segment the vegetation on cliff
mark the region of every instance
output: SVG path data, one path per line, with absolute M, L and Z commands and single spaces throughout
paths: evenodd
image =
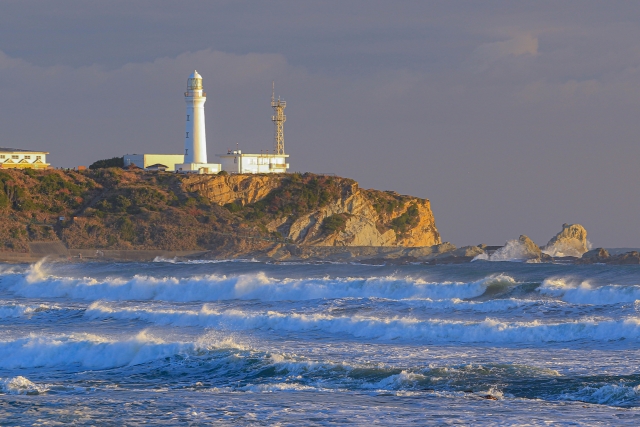
M 201 175 L 191 176 L 160 172 L 128 171 L 116 168 L 81 171 L 43 170 L 14 170 L 0 171 L 0 202 L 2 251 L 27 251 L 30 241 L 62 240 L 69 248 L 204 250 L 227 245 L 250 248 L 266 247 L 276 242 L 328 245 L 348 245 L 370 240 L 379 245 L 399 245 L 413 242 L 440 243 L 427 200 L 372 190 L 360 190 L 355 181 L 343 178 L 308 174 L 254 175 Z
M 124 157 L 114 157 L 107 159 L 99 160 L 93 163 L 88 167 L 91 169 L 98 169 L 116 167 L 120 168 L 124 167 Z

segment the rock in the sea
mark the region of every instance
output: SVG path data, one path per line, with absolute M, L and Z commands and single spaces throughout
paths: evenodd
M 585 253 L 582 257 L 583 259 L 587 259 L 604 260 L 610 258 L 610 254 L 609 253 L 606 249 L 602 248 L 596 248 Z
M 541 260 L 541 250 L 527 235 L 521 235 L 518 240 L 513 240 L 507 241 L 505 245 L 499 248 L 492 253 L 485 251 L 485 249 L 478 247 L 474 247 L 482 251 L 474 260 L 501 261 L 516 261 L 535 262 Z
M 522 258 L 528 260 L 536 259 L 540 259 L 541 255 L 541 250 L 539 246 L 532 241 L 529 237 L 525 235 L 521 235 L 518 240 L 521 246 Z
M 570 225 L 565 223 L 562 230 L 547 243 L 547 245 L 542 248 L 542 252 L 554 257 L 575 257 L 579 258 L 588 251 L 587 232 L 583 226 L 578 224 L 572 224 Z
M 640 253 L 636 251 L 632 251 L 612 257 L 611 257 L 608 263 L 613 264 L 623 265 L 628 264 L 640 264 Z
M 479 255 L 486 253 L 483 249 L 478 246 L 464 246 L 464 247 L 441 253 L 434 258 L 433 262 L 437 264 L 445 264 L 462 263 L 469 262 Z

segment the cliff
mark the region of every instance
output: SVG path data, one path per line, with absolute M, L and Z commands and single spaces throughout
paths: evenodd
M 237 255 L 271 248 L 283 244 L 305 246 L 433 246 L 441 243 L 428 200 L 386 192 L 360 189 L 355 181 L 343 178 L 309 174 L 255 175 L 181 175 L 159 172 L 127 171 L 112 168 L 81 172 L 53 170 L 42 171 L 0 170 L 0 238 L 5 252 L 28 252 L 34 242 L 58 241 L 72 249 L 197 251 L 208 250 Z
M 215 204 L 228 207 L 232 204 L 231 210 L 240 213 L 240 220 L 257 220 L 270 232 L 297 244 L 319 246 L 429 246 L 441 243 L 428 200 L 373 190 L 362 190 L 355 181 L 348 179 L 307 174 L 303 175 L 261 175 L 192 176 L 183 178 L 183 184 L 187 192 L 197 192 Z

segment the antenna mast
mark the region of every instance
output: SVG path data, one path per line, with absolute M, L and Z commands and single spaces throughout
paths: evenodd
M 271 105 L 274 110 L 274 115 L 272 116 L 272 120 L 275 125 L 275 154 L 285 154 L 284 149 L 284 122 L 286 121 L 286 117 L 284 114 L 284 110 L 286 106 L 285 100 L 275 99 L 275 82 L 273 82 L 272 87 L 272 94 Z

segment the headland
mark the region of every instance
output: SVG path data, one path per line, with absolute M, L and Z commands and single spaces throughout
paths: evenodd
M 370 263 L 459 263 L 482 260 L 505 261 L 629 264 L 640 263 L 640 255 L 636 252 L 610 255 L 604 248 L 590 249 L 585 228 L 577 224 L 568 224 L 544 246 L 540 247 L 524 235 L 501 246 L 472 245 L 458 248 L 441 240 L 429 200 L 385 191 L 361 189 L 355 180 L 333 176 L 309 174 L 228 174 L 206 175 L 106 168 L 85 171 L 16 169 L 0 171 L 0 240 L 0 262 L 34 262 L 46 257 L 52 261 L 150 261 L 156 259 L 252 259 L 277 262 L 296 261 L 346 261 Z

